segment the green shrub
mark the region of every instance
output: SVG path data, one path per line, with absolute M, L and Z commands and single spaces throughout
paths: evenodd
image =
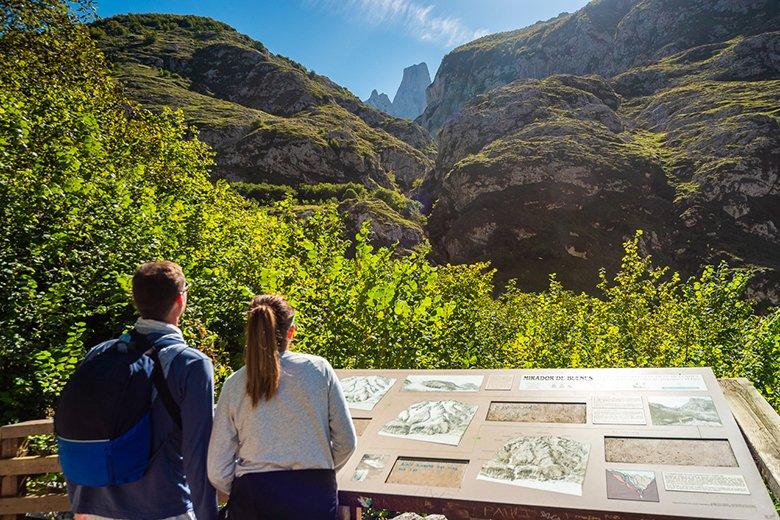
M 346 200 L 348 191 L 357 194 L 365 195 L 368 192 L 364 185 L 352 182 L 353 183 L 344 183 L 338 184 L 332 183 L 302 184 L 297 186 L 298 198 L 303 201 L 309 201 Z
M 293 187 L 285 185 L 280 185 L 265 183 L 232 182 L 231 185 L 238 193 L 247 198 L 255 200 L 261 203 L 270 203 L 283 200 L 289 197 L 295 197 L 298 193 Z

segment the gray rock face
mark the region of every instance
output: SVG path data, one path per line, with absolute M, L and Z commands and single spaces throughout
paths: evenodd
M 374 107 L 386 113 L 390 114 L 392 111 L 392 102 L 389 98 L 386 93 L 379 94 L 377 90 L 373 89 L 371 94 L 369 98 L 364 101 L 365 103 Z
M 377 247 L 389 247 L 397 254 L 404 254 L 416 249 L 426 240 L 424 231 L 420 225 L 400 216 L 381 201 L 346 200 L 339 205 L 339 210 L 345 218 L 346 230 L 346 237 L 354 237 L 365 221 L 370 221 L 370 242 Z
M 402 118 L 409 119 L 415 119 L 425 110 L 426 104 L 426 88 L 432 83 L 427 65 L 425 62 L 408 67 L 404 69 L 402 81 L 393 99 L 391 115 Z
M 612 76 L 633 67 L 655 62 L 662 58 L 693 47 L 724 41 L 739 35 L 751 35 L 777 29 L 780 25 L 780 4 L 775 0 L 593 0 L 582 9 L 518 30 L 486 36 L 457 48 L 444 57 L 433 84 L 427 90 L 428 104 L 419 122 L 431 132 L 438 130 L 472 97 L 518 79 L 529 78 L 542 78 L 555 74 L 596 74 Z
M 365 103 L 393 116 L 404 119 L 413 120 L 424 112 L 426 105 L 426 88 L 431 84 L 431 80 L 427 65 L 424 62 L 404 69 L 403 78 L 392 102 L 385 93 L 380 94 L 374 89 Z
M 646 231 L 640 246 L 660 264 L 672 266 L 685 276 L 697 274 L 703 264 L 727 263 L 756 270 L 749 293 L 763 303 L 778 304 L 780 280 L 780 191 L 780 121 L 776 113 L 780 102 L 780 31 L 774 31 L 691 48 L 610 78 L 560 75 L 541 79 L 522 79 L 475 97 L 440 129 L 437 164 L 420 189 L 421 201 L 435 202 L 427 226 L 435 253 L 445 262 L 493 261 L 500 279 L 519 278 L 522 287 L 540 289 L 547 285 L 547 274 L 553 272 L 571 289 L 593 290 L 599 267 L 616 270 L 622 253 L 620 243 L 639 229 Z

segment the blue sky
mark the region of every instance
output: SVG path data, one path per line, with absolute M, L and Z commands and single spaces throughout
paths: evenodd
M 116 14 L 153 12 L 203 15 L 217 19 L 262 42 L 273 52 L 287 56 L 347 87 L 362 99 L 367 98 L 373 88 L 388 94 L 392 99 L 401 80 L 403 67 L 425 61 L 433 77 L 443 56 L 454 47 L 481 35 L 524 27 L 538 21 L 576 10 L 586 4 L 587 0 L 216 0 L 185 1 L 181 0 L 97 0 L 98 13 L 102 18 Z

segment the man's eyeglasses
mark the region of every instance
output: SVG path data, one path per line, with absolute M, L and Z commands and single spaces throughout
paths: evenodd
M 187 294 L 191 286 L 192 285 L 188 282 L 185 282 L 184 287 L 179 293 L 182 294 Z

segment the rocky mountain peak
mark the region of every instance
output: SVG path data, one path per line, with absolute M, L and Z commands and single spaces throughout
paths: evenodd
M 431 79 L 427 65 L 425 62 L 410 66 L 404 69 L 402 81 L 393 100 L 393 116 L 409 119 L 414 119 L 420 115 L 424 110 L 426 106 L 426 88 L 430 85 Z
M 392 110 L 392 103 L 387 94 L 383 93 L 380 94 L 376 89 L 373 89 L 369 98 L 365 100 L 365 103 L 370 105 L 386 113 L 390 114 Z
M 422 62 L 405 68 L 403 72 L 403 77 L 392 103 L 385 93 L 380 94 L 374 89 L 365 103 L 396 117 L 412 120 L 422 114 L 426 106 L 426 89 L 431 83 L 430 74 L 426 63 Z

